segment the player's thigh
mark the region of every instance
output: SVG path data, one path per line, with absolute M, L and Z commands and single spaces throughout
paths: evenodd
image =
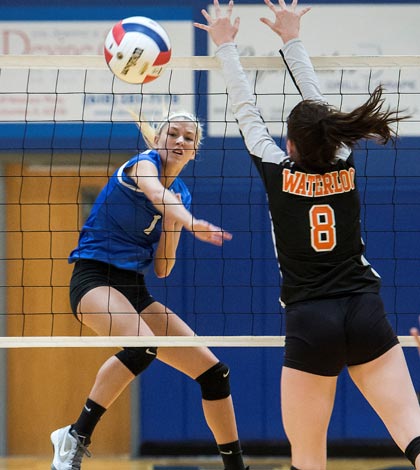
M 159 347 L 157 359 L 177 369 L 194 379 L 210 368 L 219 361 L 212 351 L 205 347 Z M 159 302 L 155 302 L 140 313 L 142 317 L 156 336 L 194 336 L 195 332 L 176 314 Z
M 141 335 L 150 336 L 153 334 L 148 325 L 144 322 L 128 300 L 121 292 L 111 287 L 105 286 L 100 286 L 89 290 L 82 298 L 78 307 L 78 319 L 85 325 L 95 331 L 98 335 L 135 336 Z
M 349 373 L 353 381 L 367 399 L 378 410 L 382 408 L 400 413 L 399 406 L 408 401 L 417 404 L 417 400 L 412 395 L 412 388 L 411 381 L 401 345 L 397 345 L 375 359 L 366 363 L 348 367 Z
M 179 316 L 164 305 L 156 301 L 151 304 L 141 311 L 141 316 L 151 329 L 156 336 L 194 336 L 194 332 Z
M 417 398 L 410 376 L 401 345 L 396 345 L 376 359 L 366 363 L 349 367 L 350 376 L 365 397 L 381 418 L 399 447 L 404 450 L 406 445 L 415 437 L 420 434 L 420 411 Z
M 317 440 L 321 444 L 325 439 L 334 403 L 337 380 L 337 376 L 322 376 L 283 366 L 281 378 L 281 405 L 282 415 L 286 432 L 293 445 L 295 438 L 299 442 L 304 442 L 305 439 L 312 442 Z

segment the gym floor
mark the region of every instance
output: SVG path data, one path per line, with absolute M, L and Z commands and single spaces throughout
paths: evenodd
M 93 458 L 85 458 L 83 462 L 83 470 L 223 470 L 218 458 L 154 458 L 131 459 L 127 458 Z M 397 459 L 393 458 L 385 459 L 343 459 L 335 458 L 328 461 L 328 470 L 409 470 L 413 468 L 405 458 Z M 46 470 L 50 468 L 51 458 L 12 457 L 14 458 L 0 458 L 0 470 Z M 247 458 L 246 463 L 254 470 L 290 470 L 289 459 L 281 458 Z

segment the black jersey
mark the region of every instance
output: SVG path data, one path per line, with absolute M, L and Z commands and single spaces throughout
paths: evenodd
M 234 114 L 248 150 L 263 181 L 268 199 L 276 250 L 282 279 L 281 298 L 283 305 L 298 301 L 344 295 L 351 293 L 378 292 L 380 287 L 380 278 L 363 256 L 364 246 L 361 238 L 360 217 L 360 200 L 357 188 L 355 170 L 351 151 L 345 144 L 337 151 L 336 159 L 329 169 L 319 174 L 309 173 L 295 164 L 275 142 L 270 135 L 257 107 L 249 82 L 241 66 L 235 44 L 223 44 L 217 51 L 217 56 L 220 60 Z M 325 101 L 320 91 L 314 70 L 301 41 L 297 39 L 287 42 L 281 52 L 289 71 L 304 99 Z

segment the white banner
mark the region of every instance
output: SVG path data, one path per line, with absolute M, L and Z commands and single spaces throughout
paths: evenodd
M 420 29 L 418 25 L 420 17 L 420 5 L 400 4 L 381 5 L 358 4 L 341 4 L 339 5 L 316 5 L 302 18 L 301 37 L 305 44 L 310 56 L 359 55 L 420 55 Z M 416 121 L 420 121 L 420 70 L 415 68 L 401 70 L 362 69 L 332 72 L 322 72 L 318 74 L 323 92 L 331 103 L 347 110 L 359 105 L 368 98 L 368 93 L 381 83 L 385 86 L 387 102 L 392 106 L 398 106 L 402 109 L 407 109 Z M 260 16 L 273 19 L 273 15 L 265 5 L 235 5 L 234 16 L 239 16 L 241 20 L 240 29 L 236 39 L 241 55 L 248 56 L 277 56 L 282 43 L 281 39 L 266 26 L 259 21 Z M 284 122 L 292 108 L 301 97 L 289 95 L 285 100 L 282 94 L 283 86 L 288 93 L 297 93 L 294 85 L 283 72 L 270 71 L 259 74 L 256 89 L 259 95 L 258 104 L 273 135 L 283 135 L 285 130 Z M 209 131 L 211 135 L 220 135 L 225 132 L 225 126 L 219 122 L 225 120 L 226 106 L 223 96 L 209 100 Z M 211 73 L 209 84 L 209 93 L 223 93 L 224 83 L 219 73 Z M 420 135 L 420 124 L 407 122 L 400 126 L 400 134 Z M 228 124 L 227 135 L 238 136 L 236 124 Z M 209 41 L 209 54 L 215 53 L 213 44 Z M 254 73 L 249 80 L 256 79 Z M 233 121 L 232 117 L 229 113 L 229 121 Z
M 111 121 L 131 121 L 133 117 L 126 111 L 129 109 L 137 113 L 141 110 L 149 120 L 159 119 L 167 113 L 168 109 L 193 111 L 193 72 L 186 71 L 174 73 L 170 76 L 169 71 L 165 71 L 159 79 L 141 86 L 129 85 L 114 79 L 111 71 L 90 71 L 48 70 L 4 69 L 0 75 L 0 121 Z M 0 22 L 0 53 L 14 55 L 47 55 L 51 54 L 68 55 L 102 55 L 104 39 L 115 22 L 94 21 L 20 22 Z M 193 27 L 190 21 L 161 21 L 162 25 L 167 31 L 172 43 L 172 54 L 179 56 L 191 56 L 193 52 Z M 168 95 L 170 77 L 171 96 Z
M 193 73 L 187 71 L 165 72 L 159 79 L 140 87 L 113 80 L 113 75 L 107 71 L 74 72 L 66 71 L 36 71 L 3 69 L 0 75 L 0 121 L 110 121 L 131 121 L 127 108 L 137 113 L 141 109 L 148 119 L 159 119 L 169 108 L 192 110 L 194 102 L 194 88 Z M 391 5 L 348 4 L 344 5 L 316 5 L 302 20 L 302 37 L 311 56 L 331 55 L 420 55 L 420 29 L 417 24 L 420 16 L 420 5 Z M 115 22 L 103 21 L 2 21 L 0 25 L 0 54 L 54 55 L 79 54 L 93 55 L 102 54 L 104 37 Z M 416 120 L 420 120 L 420 69 L 391 70 L 364 70 L 320 73 L 321 87 L 331 103 L 346 109 L 351 108 L 367 99 L 368 93 L 379 83 L 385 84 L 388 103 L 408 110 Z M 281 72 L 271 71 L 259 74 L 256 90 L 259 94 L 258 103 L 273 135 L 284 133 L 284 120 L 299 98 L 292 83 Z M 266 56 L 277 55 L 282 41 L 257 19 L 262 16 L 270 17 L 271 13 L 265 5 L 235 5 L 235 15 L 241 16 L 241 26 L 237 41 L 242 55 Z M 225 88 L 220 74 L 213 72 L 209 76 L 208 131 L 213 136 L 226 135 L 225 118 L 227 106 L 224 94 Z M 194 29 L 190 21 L 161 21 L 171 38 L 174 56 L 191 56 L 194 52 Z M 420 125 L 407 123 L 402 125 L 400 132 L 411 135 L 420 135 Z M 236 125 L 229 113 L 227 135 L 239 136 Z M 214 47 L 209 42 L 209 54 L 213 55 Z M 283 95 L 283 86 L 288 94 L 287 100 Z M 196 34 L 206 34 L 197 30 Z

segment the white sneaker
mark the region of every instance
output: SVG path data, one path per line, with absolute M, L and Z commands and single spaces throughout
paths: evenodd
M 89 443 L 85 444 L 80 439 L 75 430 L 70 431 L 71 425 L 54 431 L 51 435 L 51 440 L 54 451 L 54 458 L 51 466 L 51 470 L 81 470 L 81 462 L 84 455 L 91 456 L 90 452 L 86 449 Z

